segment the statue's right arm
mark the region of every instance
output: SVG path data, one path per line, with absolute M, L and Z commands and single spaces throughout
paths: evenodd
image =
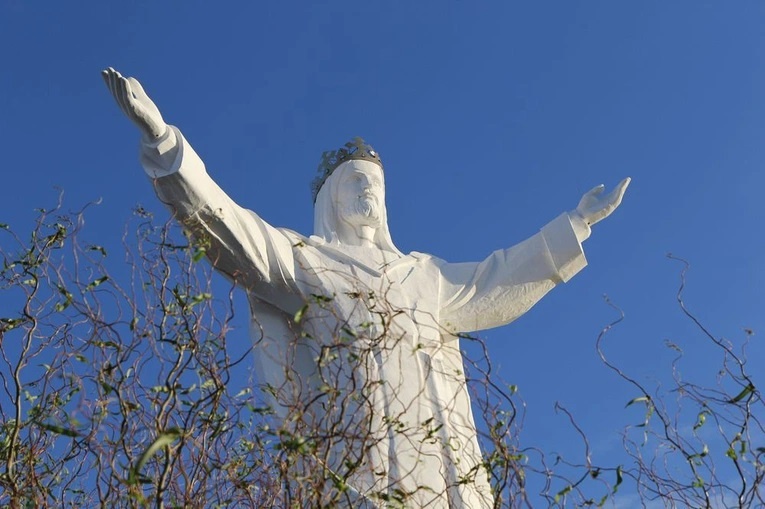
M 208 257 L 218 271 L 284 311 L 295 311 L 303 305 L 296 292 L 291 240 L 280 231 L 268 224 L 254 213 L 239 206 L 209 177 L 202 161 L 178 129 L 165 123 L 158 109 L 145 93 L 136 79 L 123 77 L 116 71 L 110 68 L 102 72 L 104 79 L 121 110 L 142 131 L 141 162 L 154 185 L 157 195 L 183 226 L 192 232 L 196 239 L 206 247 Z

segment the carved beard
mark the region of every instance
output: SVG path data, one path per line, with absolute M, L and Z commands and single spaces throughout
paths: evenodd
M 340 212 L 341 217 L 347 222 L 353 225 L 375 226 L 379 226 L 381 221 L 380 212 L 380 207 L 377 198 L 372 195 L 363 195 L 354 202 L 343 208 Z

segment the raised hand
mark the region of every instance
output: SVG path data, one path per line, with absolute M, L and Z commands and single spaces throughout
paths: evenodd
M 588 225 L 592 225 L 600 221 L 610 215 L 620 204 L 627 187 L 631 181 L 631 178 L 627 177 L 619 183 L 613 191 L 607 195 L 603 196 L 604 185 L 597 186 L 585 194 L 580 201 L 576 211 L 584 220 Z
M 110 67 L 102 71 L 102 77 L 118 105 L 125 115 L 138 126 L 144 136 L 148 138 L 159 138 L 166 132 L 167 127 L 158 108 L 145 92 L 139 82 L 134 78 L 123 77 L 119 72 Z

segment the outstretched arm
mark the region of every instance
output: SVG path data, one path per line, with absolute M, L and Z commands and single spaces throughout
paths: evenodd
M 442 325 L 454 332 L 469 332 L 503 325 L 512 321 L 526 312 L 558 283 L 567 281 L 587 265 L 581 243 L 590 235 L 590 226 L 610 215 L 620 204 L 630 179 L 626 178 L 608 195 L 603 195 L 604 186 L 598 186 L 585 194 L 575 210 L 560 216 L 547 225 L 537 234 L 512 248 L 497 251 L 481 263 L 441 264 Z
M 207 256 L 218 271 L 280 309 L 293 312 L 303 305 L 296 297 L 291 242 L 281 231 L 269 225 L 254 213 L 239 206 L 209 177 L 202 161 L 177 128 L 166 125 L 158 109 L 135 78 L 126 78 L 111 67 L 101 73 L 120 110 L 142 131 L 141 161 L 147 173 L 152 179 L 157 196 L 171 211 L 174 217 L 198 239 L 208 245 Z

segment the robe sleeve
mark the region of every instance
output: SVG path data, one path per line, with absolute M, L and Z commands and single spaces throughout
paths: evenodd
M 283 311 L 294 312 L 302 305 L 295 282 L 295 271 L 292 248 L 293 242 L 284 232 L 269 225 L 253 212 L 237 205 L 207 174 L 204 164 L 177 128 L 171 127 L 160 140 L 142 142 L 141 161 L 147 174 L 152 180 L 157 196 L 170 210 L 173 215 L 206 249 L 207 256 L 216 269 L 234 282 Z
M 451 333 L 476 331 L 500 326 L 511 322 L 526 312 L 557 284 L 567 281 L 587 265 L 581 243 L 589 234 L 589 227 L 577 218 L 564 213 L 544 227 L 539 233 L 511 248 L 494 252 L 484 261 L 477 263 L 440 263 L 440 316 L 441 324 Z

